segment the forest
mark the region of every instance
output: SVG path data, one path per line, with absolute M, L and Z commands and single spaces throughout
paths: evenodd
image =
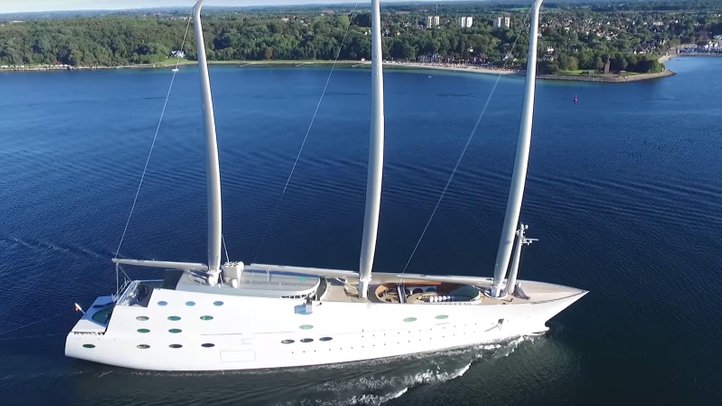
M 719 10 L 707 9 L 704 1 L 689 2 L 699 8 L 671 7 L 684 2 L 659 1 L 657 10 L 642 1 L 637 9 L 629 6 L 622 9 L 596 4 L 549 3 L 542 12 L 539 68 L 541 73 L 555 73 L 585 69 L 600 70 L 608 62 L 613 71 L 658 72 L 664 68 L 657 60 L 663 54 L 685 44 L 700 45 L 722 41 L 722 15 Z M 0 65 L 7 67 L 24 65 L 119 66 L 168 62 L 173 51 L 183 49 L 187 59 L 195 59 L 192 29 L 183 42 L 190 21 L 187 13 L 176 10 L 73 18 L 6 21 L 0 25 Z M 382 9 L 382 27 L 385 60 L 480 64 L 515 69 L 524 67 L 528 38 L 528 9 L 517 4 L 463 3 L 459 5 L 444 3 L 443 7 L 427 5 L 395 5 Z M 370 56 L 370 15 L 368 11 L 339 6 L 330 8 L 256 9 L 212 9 L 203 19 L 209 59 L 221 61 L 294 60 L 368 60 Z M 474 18 L 472 27 L 461 27 L 458 20 L 462 15 Z M 498 17 L 509 17 L 510 26 L 494 27 Z

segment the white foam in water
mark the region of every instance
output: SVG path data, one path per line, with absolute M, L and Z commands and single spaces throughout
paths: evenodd
M 386 361 L 387 368 L 380 368 L 382 363 L 375 361 L 354 364 L 362 375 L 344 380 L 333 380 L 316 385 L 311 389 L 316 394 L 306 397 L 300 404 L 327 405 L 380 405 L 402 396 L 416 386 L 443 383 L 463 376 L 477 360 L 484 358 L 490 359 L 507 356 L 515 350 L 527 338 L 520 338 L 507 343 L 484 345 L 444 351 L 437 356 L 431 357 L 426 354 L 401 357 L 396 358 L 391 365 Z M 384 369 L 381 373 L 377 369 Z
M 420 384 L 432 384 L 445 382 L 460 377 L 470 369 L 471 362 L 458 369 L 447 372 L 441 372 L 437 370 L 428 370 L 408 376 L 393 377 L 387 378 L 371 378 L 363 377 L 356 381 L 350 381 L 339 383 L 330 382 L 320 386 L 330 389 L 340 395 L 355 390 L 370 391 L 382 389 L 386 386 L 401 386 L 401 389 L 394 389 L 386 394 L 365 393 L 358 395 L 354 395 L 347 399 L 338 399 L 329 401 L 317 402 L 310 400 L 301 403 L 305 404 L 334 405 L 346 405 L 350 406 L 359 405 L 380 405 L 389 401 L 400 397 L 409 391 L 408 390 Z
M 371 390 L 390 385 L 394 387 L 402 387 L 383 395 L 367 393 L 360 395 L 355 395 L 346 400 L 339 399 L 328 404 L 356 405 L 365 404 L 380 405 L 403 395 L 414 387 L 419 385 L 444 383 L 462 376 L 469 370 L 474 362 L 483 358 L 490 359 L 509 356 L 522 342 L 533 341 L 535 337 L 520 337 L 508 342 L 483 345 L 467 348 L 448 350 L 440 353 L 440 357 L 429 358 L 422 355 L 400 358 L 416 358 L 417 362 L 429 361 L 433 364 L 435 368 L 405 376 L 379 377 L 371 379 L 363 378 L 355 382 L 346 382 L 340 385 L 344 389 L 339 394 L 348 393 L 350 389 Z M 444 366 L 450 362 L 456 363 L 461 358 L 467 359 L 462 367 L 449 370 Z M 334 382 L 328 385 L 335 385 L 339 384 Z M 348 388 L 353 384 L 356 388 Z
M 339 403 L 335 402 L 329 403 L 329 405 L 364 405 L 379 405 L 385 403 L 389 401 L 397 398 L 401 396 L 407 392 L 409 388 L 404 388 L 399 391 L 382 396 L 374 395 L 367 394 L 359 396 L 355 396 L 350 399 L 346 402 Z

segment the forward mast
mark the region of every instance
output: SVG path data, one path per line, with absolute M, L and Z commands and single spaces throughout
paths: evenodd
M 531 141 L 535 93 L 539 18 L 540 10 L 543 0 L 535 0 L 532 9 L 530 24 L 529 46 L 524 98 L 520 128 L 515 161 L 502 231 L 495 264 L 493 283 L 489 293 L 493 297 L 504 297 L 510 290 L 513 294 L 514 287 L 504 289 L 503 283 L 508 270 L 516 236 L 520 245 L 523 239 L 523 230 L 517 234 L 517 230 L 521 228 L 519 221 L 526 179 Z M 517 250 L 517 255 L 520 255 L 520 250 Z M 519 263 L 516 257 L 514 262 Z

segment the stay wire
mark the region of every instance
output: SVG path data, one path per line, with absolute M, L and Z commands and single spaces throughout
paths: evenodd
M 18 326 L 17 327 L 0 332 L 0 336 L 4 335 L 11 332 L 15 331 L 35 325 L 51 320 L 66 314 L 70 312 L 66 310 L 53 315 L 46 318 L 25 324 Z
M 176 63 L 175 68 L 177 69 L 180 63 L 181 58 L 185 51 L 185 45 L 187 38 L 191 21 L 193 20 L 193 11 L 191 11 L 191 13 L 188 19 L 183 38 L 181 46 L 181 53 L 177 53 L 176 56 Z
M 446 193 L 463 159 L 492 99 L 502 75 L 500 72 L 496 78 L 491 90 L 469 135 L 459 157 L 456 162 L 454 167 L 441 193 L 430 216 L 423 229 L 421 234 L 416 243 L 405 265 L 401 274 L 405 274 L 427 231 Z M 518 42 L 519 36 L 517 36 L 511 47 L 512 51 Z M 502 66 L 502 70 L 507 66 L 508 58 Z M 526 20 L 529 21 L 529 13 Z
M 229 256 L 226 243 L 225 241 L 225 237 L 222 233 L 221 238 L 222 236 L 222 242 L 225 253 L 226 258 L 226 262 L 230 262 Z
M 149 151 L 147 155 L 143 170 L 141 176 L 133 201 L 130 211 L 128 216 L 117 248 L 115 252 L 114 258 L 117 258 L 128 229 L 134 210 L 137 204 L 138 199 L 150 161 L 154 147 L 156 143 L 163 120 L 169 100 L 176 76 L 178 72 L 177 68 L 180 62 L 181 56 L 177 53 L 176 60 L 176 69 L 174 69 L 161 112 L 155 131 Z M 181 54 L 184 50 L 188 32 L 192 18 L 189 17 L 186 27 L 181 47 Z
M 282 192 L 277 201 L 271 215 L 271 219 L 268 224 L 255 255 L 253 261 L 255 263 L 275 222 L 278 210 L 292 178 L 301 156 L 312 128 L 325 95 L 339 58 L 344 44 L 350 29 L 350 22 L 345 31 L 329 73 L 309 124 L 306 131 L 299 150 L 296 156 L 289 174 L 285 182 Z M 358 2 L 356 2 L 349 16 L 350 17 L 355 13 L 358 6 Z
M 40 334 L 23 336 L 5 337 L 0 337 L 0 341 L 18 340 L 22 339 L 27 340 L 27 339 L 42 338 L 58 336 L 66 335 L 66 333 L 50 333 L 46 334 Z
M 324 98 L 332 76 L 347 36 L 351 26 L 350 22 L 345 31 L 340 44 L 330 71 L 326 81 L 321 95 L 315 109 L 299 150 L 293 164 L 290 172 L 284 186 L 281 197 L 284 195 L 290 182 L 303 150 L 318 113 L 320 107 Z M 358 3 L 356 2 L 350 14 L 351 16 L 355 13 Z

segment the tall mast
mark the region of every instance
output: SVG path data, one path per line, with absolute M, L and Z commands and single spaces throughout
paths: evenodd
M 194 7 L 194 29 L 198 62 L 200 73 L 204 128 L 206 143 L 207 206 L 208 229 L 208 273 L 217 277 L 220 270 L 222 222 L 221 187 L 218 151 L 216 136 L 214 113 L 210 82 L 207 64 L 205 46 L 200 15 L 204 0 L 198 0 Z M 215 284 L 216 280 L 211 276 L 208 283 Z
M 514 243 L 515 235 L 519 220 L 526 178 L 529 156 L 532 127 L 535 92 L 535 84 L 537 57 L 537 45 L 540 8 L 544 0 L 535 0 L 532 9 L 530 24 L 529 47 L 524 99 L 519 136 L 514 167 L 501 237 L 495 265 L 493 283 L 490 294 L 496 298 L 503 294 L 502 284 L 507 272 L 510 258 Z
M 383 79 L 382 62 L 382 43 L 380 23 L 380 0 L 372 0 L 372 50 L 371 57 L 372 89 L 371 130 L 369 146 L 369 155 L 365 212 L 359 272 L 359 297 L 366 298 L 368 286 L 370 281 L 375 252 L 379 219 L 382 181 L 384 137 Z

